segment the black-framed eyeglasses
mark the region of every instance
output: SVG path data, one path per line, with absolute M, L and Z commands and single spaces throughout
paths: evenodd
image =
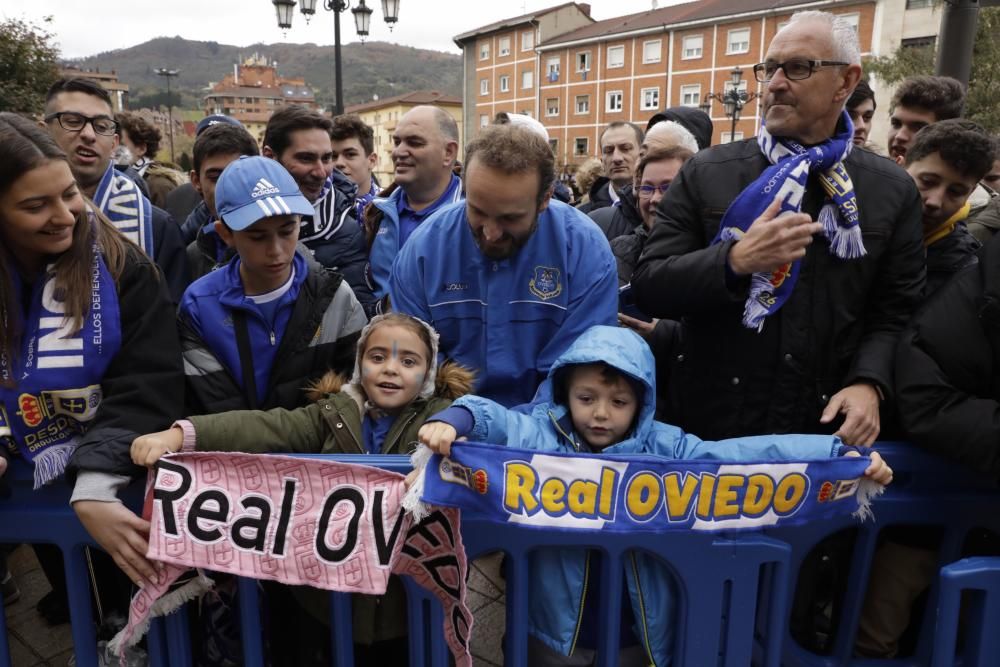
M 80 132 L 89 122 L 97 134 L 108 136 L 116 134 L 119 126 L 118 122 L 107 116 L 102 116 L 90 117 L 74 112 L 57 112 L 46 116 L 44 121 L 49 122 L 56 120 L 63 129 L 69 132 Z
M 786 78 L 790 80 L 801 80 L 809 78 L 818 69 L 827 67 L 846 66 L 850 63 L 839 61 L 813 60 L 805 59 L 790 59 L 783 62 L 768 61 L 756 64 L 753 69 L 756 80 L 762 83 L 767 83 L 773 78 L 779 68 L 783 70 Z
M 655 192 L 659 191 L 661 195 L 665 195 L 670 186 L 671 182 L 665 182 L 658 185 L 653 185 L 645 184 L 641 185 L 637 188 L 638 196 L 642 198 L 651 198 Z

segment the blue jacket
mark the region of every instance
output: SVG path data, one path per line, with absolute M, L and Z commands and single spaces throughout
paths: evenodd
M 383 214 L 369 252 L 369 264 L 367 272 L 368 284 L 376 300 L 381 300 L 389 291 L 390 276 L 394 261 L 401 247 L 400 241 L 399 208 L 403 192 L 402 188 L 398 187 L 387 197 L 374 199 L 371 204 Z M 441 208 L 460 201 L 464 198 L 460 179 L 453 175 L 449 188 L 442 196 L 445 201 L 435 206 Z
M 656 390 L 654 358 L 648 346 L 635 332 L 619 327 L 595 326 L 586 331 L 555 361 L 545 382 L 539 387 L 529 415 L 506 409 L 489 400 L 474 396 L 461 397 L 452 406 L 466 408 L 473 416 L 474 426 L 467 435 L 474 440 L 535 450 L 566 452 L 589 451 L 587 445 L 574 435 L 567 408 L 552 401 L 553 383 L 559 369 L 569 365 L 605 362 L 638 381 L 644 389 L 635 429 L 628 438 L 603 450 L 607 454 L 652 454 L 677 459 L 746 460 L 769 460 L 825 458 L 838 455 L 841 443 L 837 437 L 814 435 L 778 435 L 738 438 L 710 443 L 683 432 L 680 428 L 654 420 Z M 535 553 L 531 568 L 529 632 L 553 649 L 569 656 L 576 643 L 589 568 L 589 553 L 583 549 L 551 549 Z M 670 664 L 673 645 L 675 583 L 663 562 L 645 554 L 632 552 L 630 565 L 625 568 L 625 578 L 636 622 L 633 632 L 643 643 L 651 661 L 658 667 Z
M 508 259 L 493 261 L 482 254 L 470 230 L 464 204 L 454 204 L 442 209 L 418 228 L 398 254 L 390 281 L 390 298 L 393 309 L 419 317 L 433 326 L 440 334 L 441 354 L 477 371 L 477 393 L 509 407 L 528 402 L 555 361 L 579 335 L 595 324 L 617 323 L 618 295 L 616 264 L 609 245 L 598 227 L 586 215 L 554 199 L 540 215 L 536 230 L 524 246 Z
M 245 312 L 257 393 L 255 404 L 260 410 L 275 407 L 293 408 L 307 403 L 303 388 L 328 370 L 347 373 L 353 366 L 356 341 L 366 321 L 362 308 L 342 277 L 307 260 L 300 249 L 294 257 L 295 275 L 292 286 L 281 298 L 272 328 L 257 305 L 246 297 L 239 274 L 240 261 L 238 257 L 194 282 L 184 294 L 178 313 L 191 409 L 200 414 L 254 407 L 248 396 L 233 321 L 233 311 Z

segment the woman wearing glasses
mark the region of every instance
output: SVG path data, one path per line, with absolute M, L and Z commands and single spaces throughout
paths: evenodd
M 53 483 L 66 473 L 74 484 L 72 503 L 84 526 L 134 583 L 156 576 L 145 556 L 148 524 L 117 501 L 117 493 L 138 471 L 129 460 L 129 444 L 138 434 L 167 427 L 182 411 L 184 381 L 173 309 L 157 267 L 115 228 L 81 193 L 66 156 L 50 136 L 33 122 L 14 114 L 0 112 L 0 322 L 0 453 L 11 451 L 33 464 L 35 487 Z M 52 559 L 43 549 L 39 556 L 55 590 L 39 604 L 51 622 L 65 618 L 65 584 L 58 558 Z M 127 594 L 112 605 L 127 610 Z M 0 473 L 9 463 L 0 458 Z

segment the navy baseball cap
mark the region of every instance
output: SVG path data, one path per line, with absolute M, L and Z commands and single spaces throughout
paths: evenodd
M 244 230 L 263 218 L 288 214 L 314 215 L 314 207 L 301 193 L 296 182 L 284 167 L 275 160 L 258 156 L 243 156 L 228 165 L 221 174 L 217 183 L 215 193 L 217 211 L 225 225 L 235 231 Z
M 196 126 L 196 137 L 202 133 L 206 129 L 211 126 L 222 123 L 229 124 L 239 127 L 243 127 L 239 121 L 229 116 L 220 114 L 213 114 L 202 119 Z

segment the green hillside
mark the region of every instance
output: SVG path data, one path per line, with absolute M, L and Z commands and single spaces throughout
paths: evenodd
M 311 44 L 258 44 L 244 47 L 174 38 L 157 38 L 129 48 L 106 52 L 68 62 L 83 68 L 117 72 L 119 79 L 130 86 L 131 106 L 153 106 L 166 102 L 165 81 L 153 72 L 157 68 L 179 69 L 181 74 L 170 84 L 181 93 L 181 105 L 187 108 L 198 108 L 208 82 L 217 82 L 233 70 L 233 65 L 255 51 L 277 62 L 281 76 L 302 77 L 314 88 L 318 102 L 326 106 L 334 101 L 334 47 Z M 460 56 L 382 42 L 369 42 L 365 44 L 355 43 L 342 46 L 342 61 L 345 105 L 370 101 L 374 94 L 385 97 L 421 89 L 434 89 L 456 95 L 461 95 L 462 64 Z

